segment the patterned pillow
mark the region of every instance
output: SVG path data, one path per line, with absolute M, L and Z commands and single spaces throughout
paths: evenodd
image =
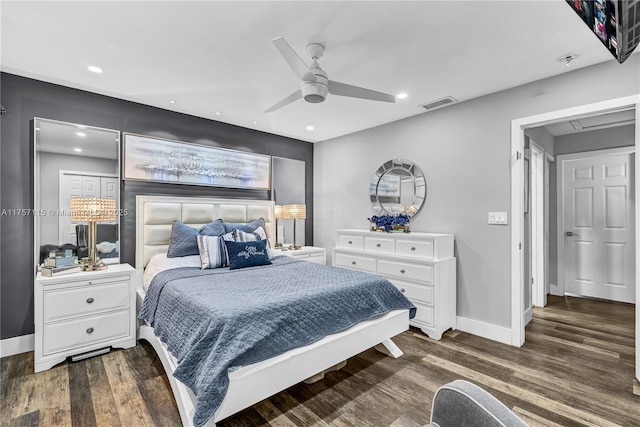
M 242 231 L 249 233 L 254 232 L 254 230 L 260 226 L 264 227 L 265 225 L 264 219 L 260 218 L 261 219 L 254 220 L 248 223 L 233 223 L 223 222 L 224 228 L 227 233 L 232 231 L 236 229 L 240 229 Z
M 200 235 L 215 236 L 220 236 L 226 233 L 223 221 L 220 218 L 214 221 L 203 226 L 199 231 Z
M 167 257 L 168 258 L 180 257 L 199 254 L 196 238 L 199 231 L 180 222 L 181 221 L 174 220 L 172 226 Z
M 227 249 L 222 236 L 212 236 L 198 235 L 196 239 L 201 260 L 201 269 L 210 269 L 228 266 L 228 260 Z
M 225 243 L 229 257 L 229 266 L 230 270 L 256 266 L 267 265 L 271 265 L 267 250 L 267 244 L 265 240 L 258 240 L 260 241 L 244 242 L 225 241 Z

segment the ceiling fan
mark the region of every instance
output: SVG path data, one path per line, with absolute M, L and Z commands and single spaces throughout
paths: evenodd
M 395 103 L 395 96 L 347 84 L 329 80 L 326 72 L 320 68 L 317 60 L 323 57 L 324 46 L 318 43 L 311 43 L 306 48 L 306 53 L 313 61 L 309 68 L 282 36 L 272 40 L 274 44 L 293 71 L 302 82 L 299 89 L 266 110 L 265 113 L 273 112 L 301 98 L 310 103 L 319 103 L 324 101 L 328 93 L 335 95 L 379 101 Z

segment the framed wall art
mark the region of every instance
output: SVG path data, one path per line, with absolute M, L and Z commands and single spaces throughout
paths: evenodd
M 124 133 L 123 160 L 123 180 L 149 181 L 167 183 L 250 189 L 270 189 L 271 165 L 271 156 L 221 148 L 174 141 L 160 138 Z

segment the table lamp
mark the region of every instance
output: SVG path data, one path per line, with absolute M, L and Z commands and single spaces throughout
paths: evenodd
M 297 245 L 296 236 L 296 219 L 306 219 L 306 204 L 292 204 L 290 205 L 285 205 L 285 209 L 287 218 L 290 218 L 294 220 L 293 228 L 294 232 L 294 243 L 290 249 L 294 249 L 296 250 L 301 249 L 301 246 Z
M 101 270 L 107 268 L 106 264 L 97 257 L 96 244 L 96 223 L 102 221 L 117 221 L 116 210 L 116 200 L 103 198 L 71 198 L 70 205 L 71 221 L 80 222 L 88 222 L 88 259 L 83 259 L 81 268 L 85 271 Z
M 279 248 L 283 246 L 281 242 L 279 242 L 278 235 L 278 220 L 281 219 L 290 219 L 290 218 L 286 216 L 286 212 L 283 205 L 275 205 L 275 209 L 274 213 L 275 223 L 276 232 L 275 245 L 276 248 Z M 283 239 L 284 241 L 284 237 L 283 235 Z

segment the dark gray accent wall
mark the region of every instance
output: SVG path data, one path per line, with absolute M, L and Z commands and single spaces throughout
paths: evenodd
M 0 209 L 33 209 L 33 180 L 34 172 L 32 119 L 38 117 L 190 142 L 301 160 L 306 163 L 305 183 L 307 211 L 305 238 L 306 244 L 313 244 L 313 147 L 310 143 L 192 116 L 5 73 L 0 73 L 1 101 L 7 113 L 0 116 L 0 136 Z M 34 235 L 33 216 L 2 215 L 0 225 L 0 340 L 33 333 Z M 121 208 L 127 209 L 129 213 L 123 220 L 121 242 L 122 262 L 134 265 L 135 255 L 135 202 L 137 194 L 270 199 L 270 191 L 228 189 L 211 187 L 121 181 Z

